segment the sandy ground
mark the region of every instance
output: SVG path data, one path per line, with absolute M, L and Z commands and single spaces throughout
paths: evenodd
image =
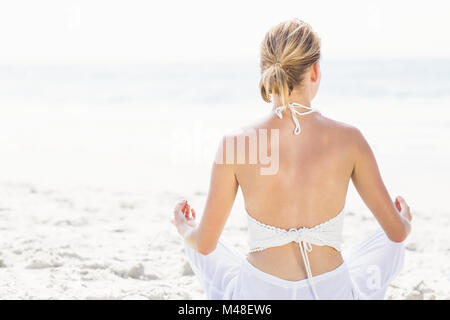
M 225 109 L 221 111 L 202 109 L 155 110 L 142 107 L 129 109 L 75 108 L 62 109 L 46 108 L 0 110 L 0 133 L 2 148 L 2 162 L 0 188 L 0 299 L 204 299 L 203 291 L 184 257 L 181 240 L 169 222 L 174 203 L 186 197 L 200 213 L 208 187 L 209 164 L 202 162 L 176 161 L 170 148 L 180 136 L 193 134 L 194 127 L 185 121 L 200 111 L 204 122 L 197 125 L 203 130 L 220 122 L 219 135 L 225 129 L 238 126 L 235 115 Z M 366 132 L 379 160 L 387 184 L 394 196 L 400 192 L 410 202 L 414 215 L 413 233 L 407 240 L 405 268 L 388 290 L 386 299 L 450 299 L 450 263 L 449 210 L 444 201 L 449 190 L 448 153 L 448 118 L 427 117 L 408 106 L 409 115 L 400 109 L 390 118 L 382 118 L 376 110 L 356 117 L 359 105 L 355 103 L 353 109 L 347 110 L 347 116 Z M 376 222 L 358 198 L 354 190 L 350 189 L 346 212 L 344 249 L 354 241 L 362 240 L 367 233 L 376 228 Z M 246 251 L 246 227 L 242 198 L 238 198 L 223 235 L 237 250 Z M 240 121 L 244 124 L 255 115 L 246 111 Z M 215 141 L 211 132 L 211 139 L 205 142 L 205 146 Z
M 168 191 L 157 194 L 142 194 L 100 189 L 74 189 L 52 190 L 24 184 L 2 184 L 0 188 L 1 203 L 0 212 L 2 241 L 0 252 L 0 298 L 7 299 L 204 299 L 201 288 L 184 256 L 181 240 L 167 221 L 167 217 L 174 202 L 180 199 L 180 195 Z M 430 215 L 415 212 L 414 232 L 408 240 L 405 266 L 399 277 L 391 284 L 386 299 L 450 299 L 449 280 L 449 257 L 450 248 L 447 234 L 433 232 L 437 228 Z M 345 233 L 347 242 L 357 241 L 375 228 L 376 223 L 372 217 L 347 211 Z M 246 224 L 234 211 L 223 237 L 237 249 L 245 253 Z M 205 197 L 202 192 L 192 193 L 190 198 L 199 201 Z M 449 228 L 448 219 L 443 227 Z M 359 230 L 358 235 L 354 234 L 353 230 Z

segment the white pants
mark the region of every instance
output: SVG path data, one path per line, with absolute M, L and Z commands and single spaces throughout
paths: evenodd
M 251 265 L 244 256 L 232 250 L 220 240 L 216 249 L 208 255 L 202 255 L 185 244 L 185 250 L 189 261 L 193 270 L 202 283 L 208 299 L 272 299 L 314 299 L 313 295 L 307 279 L 296 281 L 284 280 L 264 272 Z M 313 277 L 319 299 L 383 299 L 389 284 L 402 268 L 404 257 L 404 244 L 389 241 L 382 228 L 351 250 L 349 255 L 344 257 L 345 262 L 334 270 Z

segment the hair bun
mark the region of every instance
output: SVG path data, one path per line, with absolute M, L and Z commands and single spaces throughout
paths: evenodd
M 271 102 L 271 95 L 277 95 L 281 97 L 282 105 L 287 105 L 287 100 L 294 87 L 302 82 L 306 69 L 316 62 L 320 59 L 320 39 L 308 24 L 298 19 L 293 19 L 281 23 L 270 29 L 266 34 L 264 39 L 261 44 L 261 55 L 260 66 L 261 70 L 260 89 L 263 100 L 267 102 Z

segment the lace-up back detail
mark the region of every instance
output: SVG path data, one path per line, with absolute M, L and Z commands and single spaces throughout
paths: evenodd
M 341 252 L 343 221 L 343 209 L 338 215 L 329 220 L 310 228 L 304 227 L 299 228 L 283 229 L 265 224 L 255 219 L 248 214 L 248 228 L 250 252 L 261 251 L 268 248 L 284 245 L 291 242 L 297 242 L 299 246 L 313 293 L 316 299 L 318 298 L 312 279 L 312 275 L 309 263 L 308 252 L 312 252 L 312 245 L 323 246 L 329 246 Z

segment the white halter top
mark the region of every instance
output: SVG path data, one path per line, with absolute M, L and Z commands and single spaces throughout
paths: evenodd
M 339 214 L 331 219 L 324 222 L 311 228 L 303 227 L 297 229 L 293 228 L 287 230 L 264 224 L 247 214 L 248 220 L 248 239 L 250 252 L 260 251 L 272 247 L 281 246 L 293 242 L 298 242 L 310 285 L 315 299 L 319 299 L 313 281 L 308 256 L 308 252 L 312 252 L 312 245 L 323 246 L 329 246 L 341 252 L 343 221 L 343 209 Z
M 288 230 L 279 228 L 265 224 L 255 219 L 248 214 L 248 228 L 250 252 L 261 251 L 268 248 L 284 245 L 291 242 L 298 242 L 310 285 L 315 299 L 319 299 L 313 281 L 312 274 L 309 262 L 308 253 L 312 251 L 312 245 L 323 246 L 329 246 L 341 252 L 343 221 L 343 209 L 340 213 L 331 219 L 326 221 L 311 228 L 304 227 L 298 228 L 292 228 Z M 290 103 L 289 107 L 292 113 L 292 118 L 295 124 L 294 134 L 298 135 L 302 131 L 296 115 L 303 115 L 318 111 L 318 110 L 295 103 Z M 274 109 L 275 113 L 282 119 L 281 111 L 286 107 L 281 106 Z M 305 112 L 300 112 L 293 108 L 297 106 L 310 110 Z
M 294 134 L 298 136 L 301 132 L 301 128 L 297 115 L 300 116 L 309 114 L 315 112 L 319 112 L 319 110 L 311 107 L 305 106 L 301 104 L 297 103 L 289 103 L 289 108 L 291 111 L 292 119 L 295 125 Z M 284 106 L 279 106 L 274 108 L 274 111 L 281 120 L 282 118 L 282 111 L 287 107 L 283 105 Z M 295 109 L 295 107 L 298 107 L 303 108 L 309 110 L 307 111 L 301 112 Z

